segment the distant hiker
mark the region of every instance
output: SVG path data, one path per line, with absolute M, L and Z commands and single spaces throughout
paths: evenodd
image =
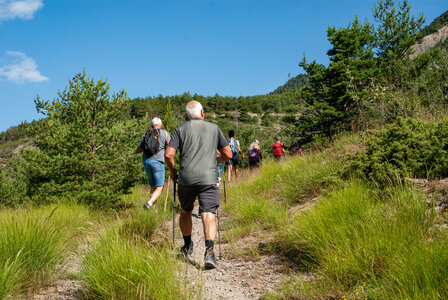
M 204 112 L 201 104 L 196 101 L 191 101 L 186 106 L 186 110 L 189 120 L 176 128 L 165 153 L 165 161 L 170 170 L 171 178 L 177 178 L 177 171 L 174 164 L 174 156 L 178 149 L 180 153 L 180 166 L 178 182 L 178 193 L 181 206 L 179 222 L 184 241 L 184 245 L 180 250 L 183 255 L 187 256 L 193 253 L 193 243 L 191 239 L 192 225 L 192 213 L 196 196 L 199 201 L 199 210 L 203 224 L 206 250 L 204 256 L 204 266 L 208 268 L 216 268 L 217 264 L 214 253 L 214 242 L 217 231 L 217 226 L 215 214 L 220 202 L 220 195 L 217 172 L 217 164 L 228 160 L 232 157 L 232 153 L 224 136 L 218 126 L 212 123 L 204 121 Z M 217 150 L 221 153 L 217 157 Z
M 281 140 L 280 136 L 276 136 L 275 140 L 277 141 L 273 144 L 272 149 L 274 158 L 279 162 L 281 162 L 283 161 L 285 152 L 284 151 L 284 144 L 279 140 Z
M 217 167 L 218 177 L 218 183 L 221 184 L 223 175 L 223 170 L 224 168 L 223 163 L 219 163 Z
M 156 117 L 151 120 L 152 128 L 147 131 L 140 142 L 135 152 L 136 153 L 143 153 L 143 164 L 151 190 L 150 199 L 144 204 L 144 208 L 149 209 L 154 205 L 161 194 L 163 189 L 165 178 L 165 172 L 164 159 L 166 146 L 170 140 L 170 134 L 165 130 L 161 129 L 162 125 L 161 118 Z
M 231 159 L 226 163 L 227 169 L 227 181 L 231 183 L 231 172 L 233 167 L 235 174 L 235 179 L 238 180 L 239 174 L 239 169 L 238 171 L 239 163 L 239 156 L 240 154 L 243 159 L 245 157 L 244 156 L 241 150 L 239 141 L 235 139 L 234 135 L 235 135 L 234 131 L 229 129 L 228 133 L 228 137 L 227 141 L 229 145 L 233 155 Z
M 221 184 L 223 172 L 223 163 L 221 162 L 222 163 L 218 163 L 217 169 L 218 177 L 218 184 Z M 217 157 L 221 155 L 219 151 L 217 149 Z
M 251 143 L 248 149 L 248 154 L 249 168 L 252 169 L 258 167 L 260 162 L 262 159 L 261 149 L 259 145 L 259 141 L 257 140 L 256 140 L 252 143 Z
M 300 145 L 296 145 L 296 146 L 292 148 L 292 152 L 296 155 L 301 155 L 302 153 L 302 149 Z

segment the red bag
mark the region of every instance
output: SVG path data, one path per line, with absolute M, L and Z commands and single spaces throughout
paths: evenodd
M 273 147 L 273 153 L 274 157 L 277 157 L 284 156 L 284 150 L 283 148 L 284 144 L 279 142 L 275 142 L 277 143 L 274 143 L 272 147 Z

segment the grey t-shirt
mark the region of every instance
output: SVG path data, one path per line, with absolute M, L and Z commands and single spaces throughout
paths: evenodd
M 166 144 L 167 146 L 170 141 L 170 135 L 166 130 L 160 129 L 160 137 L 159 152 L 158 152 L 154 155 L 150 157 L 148 157 L 143 151 L 143 160 L 150 159 L 159 161 L 163 163 L 165 163 L 165 157 L 164 159 Z M 143 149 L 143 137 L 138 146 L 139 148 Z
M 218 182 L 216 150 L 220 150 L 228 145 L 224 136 L 219 127 L 215 124 L 198 119 L 193 119 L 176 127 L 171 140 L 168 146 L 180 150 L 180 159 L 179 184 L 184 185 L 206 185 L 215 184 Z

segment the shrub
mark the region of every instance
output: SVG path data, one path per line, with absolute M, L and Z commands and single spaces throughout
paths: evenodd
M 356 155 L 350 166 L 349 171 L 364 175 L 381 183 L 385 183 L 389 182 L 391 177 L 396 178 L 400 181 L 406 176 L 413 176 L 423 178 L 434 177 L 436 178 L 448 176 L 448 121 L 444 121 L 437 123 L 428 123 L 411 119 L 405 119 L 399 118 L 396 124 L 392 124 L 382 130 L 371 131 L 370 135 L 366 142 L 366 148 L 364 152 Z
M 25 182 L 16 174 L 10 170 L 7 175 L 4 171 L 0 171 L 0 206 L 11 206 L 16 207 L 28 199 L 26 193 L 27 187 Z
M 411 188 L 405 187 L 396 188 L 377 194 L 360 181 L 351 181 L 346 186 L 324 198 L 315 208 L 297 216 L 292 224 L 279 236 L 278 243 L 279 248 L 307 269 L 313 268 L 322 281 L 315 282 L 315 290 L 324 290 L 340 296 L 350 295 L 357 299 L 357 292 L 362 291 L 362 298 L 375 299 L 438 299 L 447 297 L 448 255 L 446 244 L 446 234 L 434 232 L 435 220 L 433 214 L 427 214 L 426 204 L 421 194 Z M 302 295 L 303 289 L 292 293 Z

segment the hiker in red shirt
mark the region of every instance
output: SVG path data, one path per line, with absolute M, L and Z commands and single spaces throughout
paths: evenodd
M 276 138 L 276 142 L 273 144 L 272 149 L 274 158 L 279 162 L 282 162 L 284 157 L 284 144 L 279 140 L 281 139 L 280 136 L 277 136 Z

